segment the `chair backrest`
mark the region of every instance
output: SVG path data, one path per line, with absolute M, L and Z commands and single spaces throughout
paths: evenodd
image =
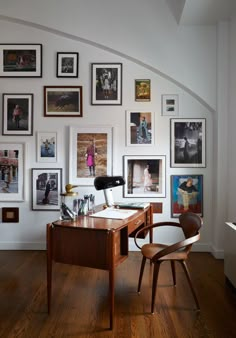
M 192 212 L 188 212 L 181 214 L 179 217 L 179 221 L 183 231 L 186 238 L 189 238 L 195 236 L 198 232 L 202 225 L 202 220 L 200 216 Z

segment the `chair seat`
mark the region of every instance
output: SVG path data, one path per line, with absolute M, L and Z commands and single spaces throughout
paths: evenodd
M 155 243 L 151 243 L 149 244 L 144 244 L 142 247 L 141 251 L 143 255 L 144 256 L 148 259 L 152 259 L 153 256 L 165 248 L 169 246 L 167 245 Z M 158 259 L 162 261 L 169 260 L 183 260 L 187 259 L 187 252 L 183 250 L 179 250 L 181 251 L 176 251 L 167 255 L 166 255 L 162 257 Z

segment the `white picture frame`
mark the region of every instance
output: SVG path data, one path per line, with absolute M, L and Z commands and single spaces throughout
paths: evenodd
M 179 114 L 179 96 L 176 94 L 163 94 L 162 97 L 162 116 L 178 116 Z
M 146 147 L 154 145 L 154 113 L 146 110 L 133 110 L 131 111 L 126 111 L 126 142 L 127 146 L 144 146 Z
M 49 163 L 53 163 L 57 162 L 57 148 L 58 150 L 57 143 L 57 132 L 37 132 L 37 162 Z

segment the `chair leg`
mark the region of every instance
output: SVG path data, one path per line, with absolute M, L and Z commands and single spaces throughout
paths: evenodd
M 176 286 L 176 276 L 175 265 L 175 261 L 171 261 L 170 260 L 172 273 L 173 281 L 174 286 Z
M 138 284 L 138 288 L 137 292 L 140 293 L 141 286 L 143 274 L 146 261 L 146 257 L 143 256 L 141 265 L 139 279 Z
M 156 292 L 158 277 L 160 265 L 161 264 L 160 262 L 156 263 L 155 261 L 154 266 L 153 277 L 152 290 L 152 294 L 151 309 L 152 315 L 154 312 L 155 300 L 156 296 Z
M 184 270 L 189 284 L 194 298 L 196 305 L 198 310 L 200 310 L 200 308 L 196 293 L 195 292 L 191 279 L 190 274 L 185 261 L 180 261 L 181 264 Z

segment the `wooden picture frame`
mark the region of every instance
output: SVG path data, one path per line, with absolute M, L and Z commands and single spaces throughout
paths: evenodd
M 112 175 L 112 127 L 108 126 L 101 126 L 97 127 L 93 126 L 82 127 L 70 126 L 69 133 L 70 137 L 69 146 L 69 182 L 73 184 L 82 185 L 93 185 L 95 176 Z
M 162 96 L 162 116 L 178 116 L 179 114 L 179 96 L 176 94 L 165 94 L 163 95 Z
M 82 86 L 44 86 L 44 117 L 83 117 L 83 104 L 82 100 L 83 96 L 83 90 Z
M 189 211 L 193 212 L 197 214 L 201 217 L 203 217 L 203 175 L 188 174 L 186 175 L 172 175 L 171 178 L 171 217 L 179 217 L 179 215 L 185 212 Z
M 152 146 L 154 143 L 154 115 L 152 112 L 136 110 L 131 110 L 133 111 L 126 111 L 126 142 L 127 146 Z
M 57 143 L 57 132 L 37 132 L 37 161 L 40 162 L 48 163 L 57 162 L 57 148 L 58 150 Z
M 25 136 L 29 136 L 33 135 L 33 94 L 17 94 L 6 93 L 2 94 L 3 106 L 3 113 L 2 134 L 4 135 Z
M 42 77 L 42 44 L 12 44 L 0 44 L 0 77 Z
M 62 168 L 32 168 L 32 210 L 43 211 L 59 211 L 60 209 L 61 199 L 60 195 L 62 192 Z
M 91 105 L 122 105 L 122 63 L 92 63 L 91 68 Z
M 130 197 L 134 198 L 139 197 L 145 198 L 147 197 L 152 198 L 165 197 L 166 193 L 166 159 L 165 155 L 143 155 L 139 156 L 133 155 L 126 155 L 123 157 L 124 163 L 124 176 L 126 183 L 124 186 L 124 197 Z
M 57 77 L 60 78 L 77 78 L 79 73 L 79 53 L 77 52 L 57 52 Z
M 2 222 L 5 223 L 18 223 L 19 221 L 19 208 L 13 207 L 3 207 L 2 210 Z
M 135 101 L 138 102 L 150 102 L 151 100 L 151 80 L 149 79 L 135 79 Z
M 170 142 L 171 146 L 170 153 L 170 166 L 176 168 L 199 168 L 206 167 L 206 118 L 191 118 L 187 119 L 179 118 L 177 119 L 170 119 L 171 138 Z

